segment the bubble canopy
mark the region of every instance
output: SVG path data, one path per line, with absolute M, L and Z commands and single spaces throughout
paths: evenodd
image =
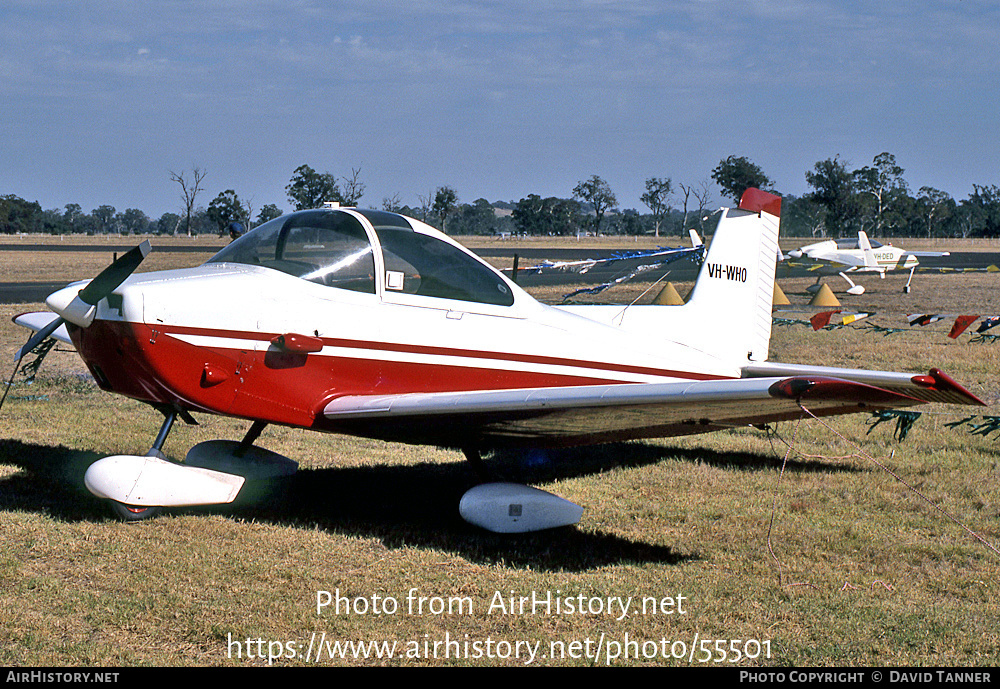
M 374 210 L 319 209 L 294 212 L 264 223 L 233 242 L 210 259 L 207 263 L 236 263 L 265 267 L 333 288 L 375 294 L 379 283 L 385 296 L 396 294 L 456 300 L 510 307 L 514 302 L 513 294 L 503 278 L 481 261 L 436 235 L 436 231 L 420 222 L 397 214 Z

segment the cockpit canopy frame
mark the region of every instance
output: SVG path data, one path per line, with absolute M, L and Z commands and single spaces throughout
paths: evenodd
M 376 210 L 336 209 L 318 209 L 294 212 L 264 223 L 233 242 L 210 259 L 207 263 L 236 263 L 265 267 L 333 288 L 386 296 L 404 294 L 498 306 L 512 306 L 515 296 L 505 279 L 487 264 L 446 239 L 431 227 L 402 215 Z

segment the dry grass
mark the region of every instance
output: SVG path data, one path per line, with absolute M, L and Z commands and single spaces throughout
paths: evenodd
M 997 628 L 1000 557 L 920 496 L 993 544 L 1000 543 L 997 445 L 993 439 L 946 427 L 957 410 L 930 407 L 904 442 L 896 442 L 887 423 L 870 431 L 865 417 L 840 418 L 831 424 L 847 441 L 813 421 L 779 426 L 776 437 L 750 430 L 542 455 L 496 457 L 492 465 L 504 476 L 541 486 L 587 507 L 578 527 L 505 538 L 480 532 L 459 520 L 454 505 L 475 477 L 458 453 L 268 427 L 259 443 L 300 461 L 300 473 L 264 504 L 176 512 L 135 526 L 119 524 L 79 486 L 83 469 L 100 456 L 146 450 L 159 424 L 158 414 L 140 404 L 101 392 L 83 376 L 74 352 L 56 351 L 33 386 L 15 386 L 0 416 L 0 660 L 6 665 L 266 665 L 268 654 L 302 653 L 316 632 L 330 641 L 394 641 L 418 657 L 322 660 L 323 665 L 522 665 L 526 658 L 445 658 L 424 656 L 433 641 L 541 643 L 535 665 L 713 665 L 670 655 L 698 640 L 769 640 L 771 653 L 737 666 L 995 666 L 1000 650 Z M 907 370 L 939 366 L 983 396 L 995 399 L 999 346 L 950 340 L 943 324 L 886 337 L 856 327 L 816 332 L 801 325 L 774 329 L 772 359 Z M 855 302 L 877 311 L 880 324 L 898 326 L 906 310 L 996 313 L 994 275 L 921 276 L 912 295 L 903 295 L 895 278 L 867 281 L 869 292 Z M 502 596 L 684 597 L 684 614 L 564 615 L 488 612 L 496 591 Z M 199 416 L 200 426 L 175 428 L 165 449 L 176 457 L 201 439 L 241 437 L 246 422 Z M 357 602 L 393 596 L 401 607 L 393 614 L 316 614 L 317 590 L 336 591 Z M 580 642 L 583 651 L 627 637 L 656 658 L 551 658 L 549 642 Z M 421 596 L 470 600 L 473 608 L 451 614 L 412 614 L 405 606 L 411 589 Z M 8 317 L 41 305 L 0 306 L 0 341 L 8 353 L 24 338 Z M 624 302 L 643 289 L 631 286 L 599 297 Z M 803 282 L 782 285 L 793 300 L 804 303 Z M 857 448 L 891 468 L 909 487 L 877 466 Z M 784 441 L 796 448 L 783 469 Z M 274 664 L 295 665 L 303 660 L 282 658 Z
M 117 247 L 129 247 L 137 245 L 144 239 L 149 239 L 154 249 L 140 266 L 137 272 L 147 272 L 192 266 L 202 263 L 228 243 L 228 239 L 213 237 L 188 238 L 184 237 L 121 237 L 113 236 L 64 238 L 41 235 L 0 236 L 0 280 L 7 282 L 69 282 L 93 277 L 113 261 Z M 39 244 L 51 246 L 51 250 L 29 251 L 12 251 L 3 249 L 20 244 Z M 65 244 L 98 247 L 107 247 L 107 251 L 63 251 L 58 247 Z M 172 246 L 196 249 L 194 253 L 155 250 L 168 244 Z

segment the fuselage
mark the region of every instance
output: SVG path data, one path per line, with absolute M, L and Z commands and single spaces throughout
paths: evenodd
M 840 248 L 835 240 L 827 240 L 799 249 L 800 253 L 812 259 L 832 262 L 847 266 L 853 271 L 862 272 L 866 271 L 879 272 L 896 269 L 908 269 L 919 265 L 917 257 L 901 248 L 874 243 L 872 249 L 873 265 L 867 262 L 864 250 L 859 248 L 849 249 Z
M 152 404 L 325 430 L 338 430 L 321 412 L 337 396 L 535 388 L 729 378 L 739 377 L 739 368 L 708 360 L 688 346 L 662 338 L 643 337 L 582 315 L 541 304 L 487 264 L 436 231 L 407 218 L 412 228 L 380 227 L 388 215 L 341 210 L 309 212 L 338 214 L 362 243 L 333 256 L 334 241 L 326 235 L 327 216 L 306 216 L 250 234 L 204 265 L 195 268 L 133 275 L 100 305 L 90 328 L 69 327 L 73 342 L 102 387 Z M 407 248 L 415 240 L 429 257 Z M 305 224 L 310 237 L 297 237 Z

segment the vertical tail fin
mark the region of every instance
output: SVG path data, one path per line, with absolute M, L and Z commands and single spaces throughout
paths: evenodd
M 874 256 L 874 253 L 867 235 L 864 231 L 859 231 L 858 236 L 858 242 L 859 248 L 863 251 L 865 264 L 866 267 L 876 267 L 878 264 Z
M 690 344 L 718 358 L 734 362 L 763 361 L 767 359 L 771 327 L 775 268 L 777 255 L 781 197 L 755 189 L 748 189 L 743 195 L 738 209 L 724 211 L 710 245 L 693 291 L 684 309 L 692 323 Z

